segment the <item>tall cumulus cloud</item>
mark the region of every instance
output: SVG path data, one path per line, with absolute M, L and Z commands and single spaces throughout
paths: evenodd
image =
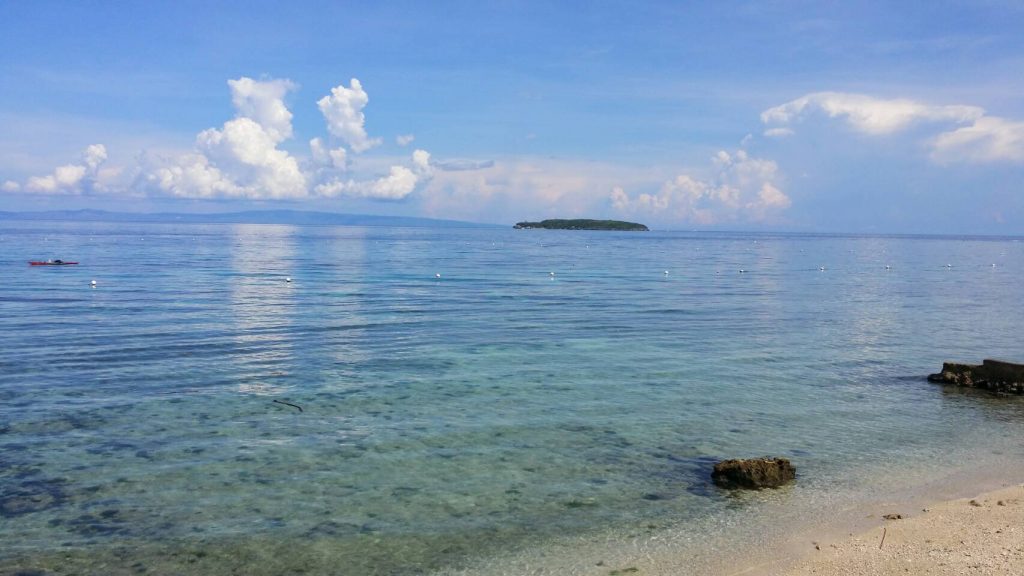
M 293 137 L 292 116 L 284 98 L 298 87 L 289 80 L 255 80 L 245 77 L 228 81 L 236 116 L 221 127 L 203 130 L 196 137 L 193 151 L 170 160 L 144 154 L 137 186 L 147 191 L 192 198 L 237 198 L 282 200 L 342 196 L 387 200 L 401 200 L 413 192 L 418 184 L 432 175 L 427 152 L 420 150 L 414 152 L 410 166 L 392 165 L 386 174 L 359 178 L 350 174 L 350 157 L 347 149 L 316 137 L 309 141 L 310 161 L 302 162 L 280 146 Z M 369 138 L 365 130 L 363 109 L 369 100 L 359 81 L 352 78 L 349 87 L 339 85 L 316 103 L 325 119 L 328 132 L 359 154 L 380 143 L 380 139 Z
M 382 140 L 378 138 L 369 138 L 365 128 L 365 117 L 362 109 L 369 103 L 369 98 L 358 79 L 353 78 L 350 82 L 350 87 L 346 87 L 342 84 L 331 89 L 331 94 L 320 99 L 317 104 L 327 123 L 327 127 L 330 134 L 346 142 L 354 152 L 361 153 L 381 144 Z

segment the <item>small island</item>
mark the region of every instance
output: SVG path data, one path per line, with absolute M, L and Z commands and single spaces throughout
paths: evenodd
M 536 229 L 583 230 L 641 231 L 649 231 L 648 227 L 642 224 L 615 220 L 573 219 L 549 219 L 538 222 L 520 222 L 514 225 L 514 229 Z

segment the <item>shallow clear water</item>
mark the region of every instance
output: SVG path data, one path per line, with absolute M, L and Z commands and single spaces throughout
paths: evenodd
M 465 229 L 0 222 L 0 566 L 80 573 L 417 574 L 438 571 L 502 572 L 494 558 L 531 558 L 596 537 L 605 546 L 665 537 L 698 548 L 735 525 L 721 518 L 752 517 L 782 501 L 827 502 L 826 494 L 867 494 L 873 485 L 892 490 L 956 469 L 1017 467 L 1024 452 L 1018 440 L 1024 404 L 942 389 L 923 380 L 946 360 L 1023 359 L 1024 242 L 1013 238 L 842 237 L 691 233 L 617 233 Z M 735 499 L 707 483 L 715 459 L 766 455 L 790 456 L 801 474 L 796 488 Z M 548 559 L 556 573 L 608 573 L 588 559 Z M 79 260 L 74 267 L 29 267 L 28 259 Z M 898 462 L 902 479 L 884 474 Z

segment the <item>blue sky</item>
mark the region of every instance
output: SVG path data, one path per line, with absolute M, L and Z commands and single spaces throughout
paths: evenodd
M 770 229 L 843 232 L 1024 233 L 1024 10 L 1022 2 L 511 2 L 287 2 L 0 2 L 0 211 L 75 208 L 193 211 L 281 208 L 421 216 L 501 223 L 548 217 L 605 217 L 641 221 L 662 229 Z

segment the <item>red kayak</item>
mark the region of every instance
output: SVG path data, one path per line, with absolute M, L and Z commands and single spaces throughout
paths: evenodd
M 31 261 L 28 263 L 32 266 L 52 266 L 75 265 L 79 264 L 76 262 L 64 261 L 57 259 L 58 260 L 36 261 Z

